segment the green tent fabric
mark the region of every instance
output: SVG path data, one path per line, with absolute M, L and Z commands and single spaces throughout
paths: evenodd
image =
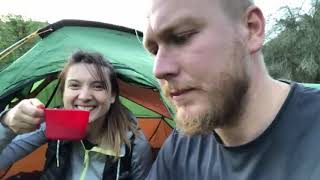
M 303 83 L 304 86 L 309 87 L 316 88 L 320 88 L 320 84 L 310 83 Z
M 150 56 L 143 48 L 141 42 L 141 33 L 131 30 L 116 26 L 109 25 L 101 23 L 82 21 L 65 20 L 48 26 L 38 32 L 49 30 L 46 34 L 42 34 L 43 39 L 33 48 L 7 68 L 0 73 L 0 99 L 16 90 L 18 86 L 23 86 L 36 79 L 40 79 L 51 73 L 57 72 L 62 68 L 66 58 L 70 56 L 73 51 L 80 50 L 96 51 L 105 55 L 106 58 L 110 60 L 117 70 L 122 78 L 129 82 L 133 82 L 146 87 L 158 89 L 157 83 L 151 72 L 152 68 L 152 61 Z

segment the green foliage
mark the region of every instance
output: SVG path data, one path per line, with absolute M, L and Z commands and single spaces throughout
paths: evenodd
M 265 60 L 271 75 L 276 78 L 282 78 L 302 82 L 320 83 L 320 73 L 319 69 L 320 65 L 320 52 L 319 48 L 320 44 L 320 7 L 319 0 L 314 0 L 312 3 L 312 7 L 309 13 L 302 14 L 299 9 L 291 9 L 288 7 L 284 8 L 285 14 L 283 18 L 279 20 L 273 28 L 276 31 L 280 29 L 281 31 L 276 37 L 267 42 L 263 50 L 265 56 Z
M 30 20 L 31 19 L 25 20 L 22 16 L 18 15 L 14 15 L 8 14 L 10 15 L 2 16 L 0 18 L 0 52 L 1 52 L 12 45 L 30 34 L 35 31 L 43 27 L 44 27 L 49 23 L 43 22 L 38 22 Z M 35 41 L 28 42 L 18 48 L 5 58 L 1 60 L 0 61 L 0 71 L 27 51 L 35 44 L 38 39 L 33 40 Z

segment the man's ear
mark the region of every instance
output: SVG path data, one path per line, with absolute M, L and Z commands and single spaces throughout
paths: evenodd
M 265 20 L 262 11 L 258 7 L 253 5 L 253 6 L 248 7 L 245 13 L 245 19 L 246 27 L 248 31 L 248 47 L 251 54 L 255 53 L 260 50 L 261 50 L 263 45 L 265 34 Z

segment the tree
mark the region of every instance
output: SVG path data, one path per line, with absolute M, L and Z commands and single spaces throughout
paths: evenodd
M 30 19 L 25 20 L 22 16 L 18 15 L 14 15 L 8 14 L 10 15 L 2 16 L 0 18 L 0 52 L 1 52 L 15 43 L 32 33 L 41 28 L 46 26 L 49 23 L 45 22 L 41 22 L 33 21 Z M 0 60 L 0 71 L 7 66 L 12 62 L 22 55 L 27 51 L 35 44 L 38 39 L 33 40 L 35 41 L 28 42 L 24 44 L 11 53 L 3 59 Z
M 284 17 L 279 20 L 273 28 L 274 31 L 278 31 L 280 28 L 281 32 L 277 36 L 266 43 L 264 49 L 265 60 L 271 75 L 276 78 L 281 78 L 288 79 L 300 82 L 307 82 L 320 83 L 320 71 L 318 70 L 320 66 L 320 53 L 319 49 L 320 43 L 320 7 L 319 0 L 313 0 L 311 4 L 311 8 L 309 13 L 301 13 L 300 9 L 292 9 L 288 7 L 284 8 L 285 13 Z

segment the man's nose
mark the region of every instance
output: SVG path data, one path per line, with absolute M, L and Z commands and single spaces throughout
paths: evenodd
M 153 72 L 156 78 L 160 79 L 164 79 L 167 80 L 171 77 L 176 76 L 179 72 L 179 65 L 177 57 L 176 58 L 174 54 L 171 50 L 159 47 L 159 48 L 154 60 Z

